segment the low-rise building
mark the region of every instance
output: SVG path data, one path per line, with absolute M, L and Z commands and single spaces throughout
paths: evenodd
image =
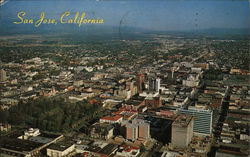
M 112 124 L 117 123 L 121 123 L 123 119 L 123 116 L 119 115 L 116 115 L 112 116 L 107 116 L 100 118 L 99 122 L 100 120 L 100 123 L 106 123 L 104 122 Z
M 8 124 L 4 123 L 6 124 L 0 123 L 0 131 L 5 131 L 6 132 L 10 130 L 11 130 L 11 126 L 12 125 Z
M 113 137 L 114 126 L 110 125 L 112 124 L 106 123 L 96 123 L 90 127 L 90 136 L 93 138 L 98 138 L 106 140 L 111 139 L 109 138 Z
M 50 157 L 63 157 L 68 155 L 75 150 L 75 146 L 74 143 L 64 140 L 59 142 L 58 142 L 51 145 L 46 149 L 47 151 L 47 155 Z
M 118 150 L 117 149 L 116 155 L 124 157 L 137 157 L 139 155 L 140 151 L 141 150 L 137 147 L 135 147 L 127 145 L 121 145 Z

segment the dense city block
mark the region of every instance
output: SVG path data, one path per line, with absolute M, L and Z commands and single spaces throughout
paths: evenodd
M 60 35 L 24 35 L 8 36 L 0 39 L 0 127 L 1 131 L 0 146 L 0 156 L 75 156 L 91 156 L 142 157 L 151 156 L 174 157 L 237 156 L 247 157 L 249 153 L 249 114 L 250 96 L 249 75 L 249 41 L 241 37 L 229 39 L 207 36 L 203 36 L 156 33 L 145 35 L 140 35 L 135 39 L 109 39 L 93 41 L 87 41 L 80 38 L 74 40 Z

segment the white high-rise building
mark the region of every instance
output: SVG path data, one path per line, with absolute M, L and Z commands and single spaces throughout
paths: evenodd
M 193 132 L 194 118 L 192 116 L 186 115 L 179 115 L 173 123 L 172 125 L 172 129 L 171 144 L 175 147 L 183 148 L 187 147 L 190 142 L 191 141 L 193 136 Z
M 194 133 L 209 135 L 211 135 L 212 131 L 212 122 L 213 112 L 212 110 L 198 109 L 191 107 L 188 108 L 190 109 L 180 109 L 179 112 L 180 114 L 184 114 L 193 116 L 194 118 Z
M 155 85 L 155 91 L 159 92 L 160 88 L 160 83 L 161 79 L 159 78 L 157 78 L 155 82 L 156 82 Z

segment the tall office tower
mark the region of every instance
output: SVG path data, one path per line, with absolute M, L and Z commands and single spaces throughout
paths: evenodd
M 212 131 L 212 123 L 213 111 L 211 110 L 198 109 L 189 107 L 189 109 L 180 109 L 179 112 L 181 114 L 190 115 L 194 117 L 194 133 L 202 134 L 207 135 L 211 135 Z
M 138 122 L 138 138 L 144 139 L 148 139 L 150 136 L 150 124 L 149 123 L 145 123 L 143 120 L 142 122 Z
M 160 88 L 160 83 L 161 79 L 159 78 L 158 77 L 155 81 L 155 91 L 158 92 L 159 92 Z
M 149 79 L 149 83 L 148 90 L 151 91 L 155 91 L 155 86 L 156 82 L 154 78 L 152 77 L 150 78 Z
M 135 88 L 136 84 L 135 86 L 135 81 L 130 81 L 126 82 L 126 90 L 130 90 L 131 92 L 131 96 L 133 96 L 133 95 L 137 94 L 137 88 Z
M 160 83 L 161 79 L 160 78 L 156 78 L 153 77 L 149 78 L 149 89 L 148 87 L 149 91 L 152 91 L 159 92 L 160 88 Z
M 0 82 L 6 81 L 7 80 L 6 71 L 2 69 L 0 71 Z
M 126 139 L 128 139 L 132 141 L 134 141 L 140 139 L 146 139 L 150 138 L 150 124 L 141 119 L 135 119 L 131 121 L 133 122 L 132 123 L 128 122 L 125 127 L 126 129 Z
M 162 106 L 162 101 L 161 96 L 157 97 L 154 97 L 153 99 L 154 103 L 154 107 L 157 107 L 155 108 L 160 107 Z
M 192 140 L 193 134 L 193 130 L 194 118 L 192 116 L 186 115 L 179 115 L 173 123 L 172 126 L 172 130 L 171 143 L 174 147 L 183 148 L 187 147 L 191 140 Z
M 144 74 L 140 74 L 142 73 L 138 74 L 137 75 L 136 79 L 137 89 L 138 93 L 142 93 L 142 92 L 144 88 L 144 84 L 145 78 Z
M 133 141 L 137 140 L 138 138 L 138 126 L 135 124 L 128 123 L 126 126 L 126 139 Z

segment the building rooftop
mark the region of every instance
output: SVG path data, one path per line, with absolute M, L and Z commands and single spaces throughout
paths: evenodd
M 66 139 L 63 140 L 58 142 L 50 145 L 48 148 L 49 149 L 61 151 L 63 151 L 67 149 L 73 145 L 75 143 L 73 141 Z
M 114 144 L 109 144 L 107 145 L 98 152 L 98 153 L 102 154 L 109 155 L 115 151 L 117 149 L 118 145 Z
M 29 138 L 29 141 L 31 141 L 39 143 L 44 143 L 45 144 L 50 142 L 54 140 L 55 139 L 40 136 L 37 136 Z
M 101 129 L 102 127 L 105 131 L 108 130 L 115 128 L 111 125 L 112 124 L 107 123 L 96 123 L 92 125 L 91 128 L 97 128 Z
M 133 150 L 139 150 L 139 148 L 138 147 L 134 147 L 129 145 L 124 145 L 126 144 L 122 145 L 121 145 L 119 149 L 119 152 L 123 152 L 123 151 L 127 152 L 131 152 Z
M 123 117 L 122 115 L 117 115 L 113 116 L 106 116 L 99 119 L 104 120 L 116 121 Z
M 183 127 L 187 127 L 191 121 L 193 117 L 191 116 L 185 115 L 181 114 L 183 115 L 179 115 L 173 123 L 172 125 L 175 126 Z
M 0 140 L 0 148 L 3 149 L 7 149 L 16 151 L 21 152 L 28 152 L 32 151 L 37 148 L 41 147 L 44 144 L 40 143 L 39 143 L 27 140 L 23 140 L 15 138 L 3 137 L 1 137 Z

